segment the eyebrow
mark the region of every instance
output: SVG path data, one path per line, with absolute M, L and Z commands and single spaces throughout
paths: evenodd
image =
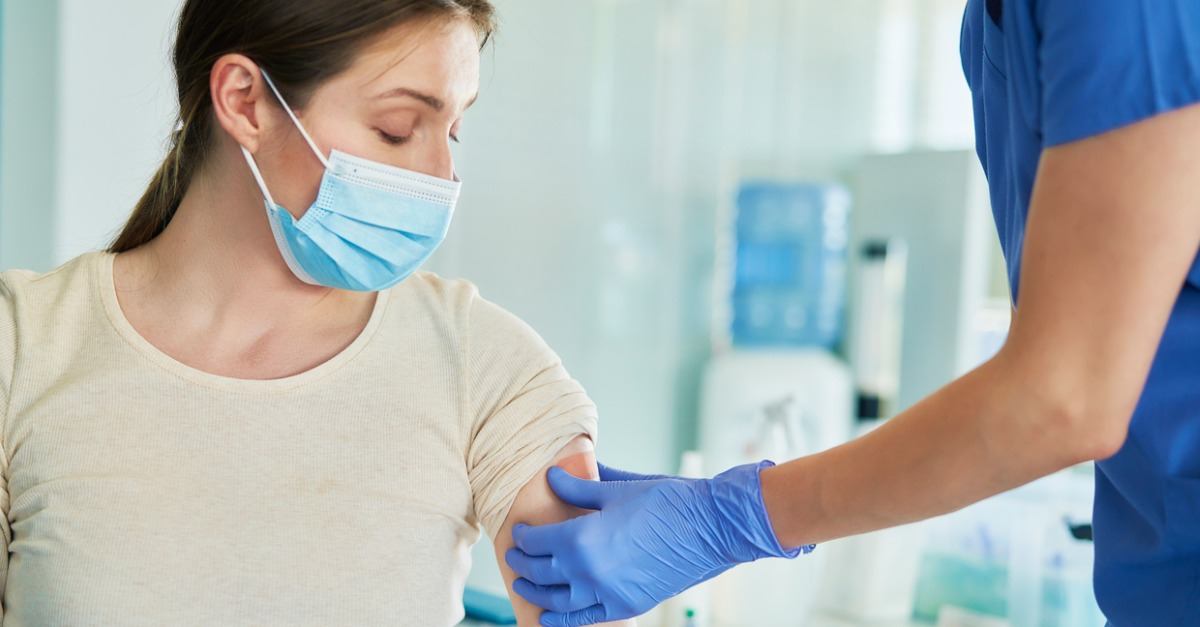
M 434 110 L 440 112 L 445 109 L 445 102 L 436 97 L 410 88 L 401 87 L 390 90 L 379 95 L 377 98 L 382 99 L 398 97 L 408 97 L 419 101 L 425 104 Z M 478 94 L 477 92 L 467 103 L 464 110 L 470 107 L 477 100 Z

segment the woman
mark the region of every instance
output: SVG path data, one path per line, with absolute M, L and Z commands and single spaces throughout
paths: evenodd
M 1096 595 L 1111 626 L 1200 625 L 1200 259 L 1200 3 L 1188 0 L 972 0 L 966 5 L 961 54 L 974 101 L 979 156 L 986 171 L 1016 308 L 1009 339 L 996 357 L 860 439 L 829 451 L 774 467 L 766 463 L 737 468 L 708 481 L 648 478 L 602 469 L 602 483 L 578 481 L 551 471 L 551 485 L 565 501 L 602 512 L 551 526 L 515 528 L 518 548 L 507 557 L 521 576 L 516 589 L 547 611 L 543 625 L 579 625 L 641 613 L 663 599 L 742 562 L 769 556 L 794 556 L 802 546 L 943 514 L 1077 463 L 1097 460 L 1094 522 Z
M 453 625 L 462 617 L 461 595 L 471 546 L 484 526 L 500 550 L 510 545 L 510 521 L 549 522 L 572 514 L 552 501 L 539 471 L 557 459 L 581 474 L 594 474 L 595 409 L 533 330 L 478 295 L 470 284 L 414 272 L 445 236 L 459 189 L 449 145 L 478 89 L 479 50 L 493 28 L 488 0 L 189 0 L 181 10 L 174 55 L 181 118 L 169 155 L 109 252 L 84 255 L 43 276 L 11 271 L 0 275 L 0 412 L 3 455 L 4 618 L 11 624 L 196 625 Z M 537 609 L 517 601 L 524 625 L 536 622 Z

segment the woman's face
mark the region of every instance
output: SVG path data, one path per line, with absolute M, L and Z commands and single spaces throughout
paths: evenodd
M 455 178 L 451 144 L 460 138 L 463 114 L 477 96 L 479 80 L 479 37 L 473 25 L 464 19 L 451 21 L 403 25 L 386 34 L 359 55 L 350 68 L 319 86 L 297 116 L 324 154 L 334 149 L 359 157 L 447 179 Z M 271 191 L 279 202 L 294 212 L 301 211 L 314 201 L 324 169 L 281 109 L 273 126 L 281 130 L 277 144 L 267 139 L 275 169 L 274 181 L 288 182 L 286 187 Z

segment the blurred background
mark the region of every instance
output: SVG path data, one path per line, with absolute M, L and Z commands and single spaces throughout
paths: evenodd
M 957 50 L 964 0 L 497 0 L 501 30 L 485 52 L 480 99 L 465 121 L 456 158 L 465 189 L 450 237 L 429 269 L 476 282 L 485 296 L 518 314 L 544 336 L 601 410 L 600 456 L 605 463 L 638 471 L 712 474 L 734 464 L 766 457 L 781 461 L 832 447 L 875 426 L 993 354 L 1006 337 L 1011 305 L 981 171 L 973 152 L 973 118 Z M 45 270 L 110 241 L 161 159 L 175 110 L 168 58 L 177 0 L 0 0 L 0 267 Z M 1090 590 L 1091 467 L 1079 467 L 936 521 L 827 544 L 797 562 L 745 566 L 683 596 L 640 621 L 644 625 L 961 625 L 1066 626 L 1103 624 Z M 486 540 L 477 545 L 470 587 L 485 598 L 504 590 Z

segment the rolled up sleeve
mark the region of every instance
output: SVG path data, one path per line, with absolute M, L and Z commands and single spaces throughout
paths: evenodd
M 476 295 L 471 303 L 464 349 L 471 428 L 467 459 L 468 475 L 477 519 L 493 539 L 501 527 L 518 492 L 540 470 L 552 462 L 556 454 L 573 439 L 581 435 L 597 438 L 597 408 L 579 383 L 572 379 L 559 358 L 533 329 L 507 311 Z

